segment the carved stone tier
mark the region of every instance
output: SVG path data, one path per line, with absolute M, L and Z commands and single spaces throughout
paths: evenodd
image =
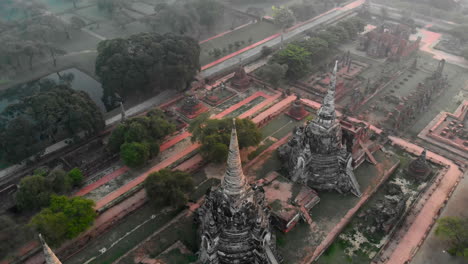
M 201 244 L 199 254 L 201 264 L 229 264 L 233 263 L 244 264 L 254 263 L 259 264 L 281 263 L 282 261 L 276 250 L 276 240 L 270 226 L 270 212 L 266 205 L 263 188 L 249 185 L 242 169 L 236 130 L 234 125 L 232 132 L 226 170 L 220 187 L 210 191 L 207 195 L 204 203 L 197 211 L 197 220 L 199 224 L 199 232 Z
M 279 148 L 279 155 L 292 180 L 305 183 L 311 187 L 318 190 L 335 191 L 342 193 L 352 193 L 357 196 L 361 195 L 359 184 L 355 178 L 352 165 L 352 156 L 342 144 L 342 130 L 340 124 L 336 118 L 335 107 L 335 94 L 337 66 L 338 62 L 336 62 L 330 84 L 330 87 L 317 114 L 317 118 L 303 126 L 296 127 L 289 142 Z

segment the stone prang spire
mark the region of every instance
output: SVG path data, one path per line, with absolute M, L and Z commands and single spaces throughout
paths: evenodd
M 45 261 L 46 264 L 62 264 L 60 261 L 49 247 L 45 241 L 44 240 L 41 234 L 39 234 L 39 236 L 43 249 L 43 250 Z
M 230 143 L 226 169 L 225 172 L 222 183 L 222 186 L 225 194 L 232 196 L 239 196 L 245 193 L 247 184 L 246 178 L 243 172 L 240 154 L 238 141 L 236 128 L 235 119 L 233 119 L 233 126 L 232 130 Z
M 318 123 L 326 127 L 330 127 L 336 122 L 335 103 L 335 99 L 336 83 L 337 73 L 338 61 L 336 61 L 335 64 L 331 78 L 330 85 L 329 89 L 326 96 L 325 96 L 321 107 L 318 111 L 318 118 L 317 123 Z
M 330 87 L 317 114 L 317 118 L 313 120 L 306 125 L 300 126 L 295 129 L 293 136 L 288 143 L 279 148 L 279 155 L 292 180 L 296 182 L 302 182 L 317 190 L 330 191 L 336 191 L 340 193 L 351 193 L 357 196 L 361 196 L 359 184 L 354 176 L 352 162 L 352 155 L 342 143 L 342 128 L 336 116 L 335 101 L 335 93 L 338 63 L 336 62 L 331 76 Z
M 249 185 L 242 169 L 236 128 L 234 122 L 232 131 L 226 170 L 220 187 L 211 189 L 207 194 L 204 202 L 197 210 L 197 215 L 196 219 L 199 225 L 198 232 L 200 238 L 199 263 L 206 264 L 279 264 L 283 261 L 276 249 L 276 236 L 271 232 L 269 210 L 266 204 L 265 195 L 260 187 Z

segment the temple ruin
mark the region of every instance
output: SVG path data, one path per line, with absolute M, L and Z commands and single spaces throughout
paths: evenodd
M 425 181 L 429 175 L 432 171 L 432 170 L 426 159 L 426 151 L 425 148 L 419 157 L 411 162 L 408 167 L 408 171 L 409 175 L 413 176 L 416 180 Z
M 371 27 L 360 34 L 359 39 L 358 50 L 365 51 L 368 56 L 378 58 L 387 58 L 396 61 L 403 57 L 407 57 L 416 51 L 418 51 L 421 40 L 419 36 L 416 41 L 410 41 L 411 28 L 402 24 L 394 25 L 396 24 L 384 24 L 377 27 Z
M 43 238 L 41 234 L 39 234 L 39 238 L 42 245 L 45 262 L 47 264 L 60 264 L 62 263 L 56 256 L 47 244 Z
M 310 122 L 305 125 L 296 127 L 291 138 L 288 143 L 279 148 L 279 155 L 292 180 L 302 182 L 317 190 L 332 191 L 336 191 L 340 193 L 352 193 L 357 196 L 361 195 L 360 187 L 354 175 L 352 164 L 353 160 L 351 154 L 343 143 L 342 133 L 342 129 L 340 124 L 336 117 L 335 108 L 335 98 L 336 77 L 338 62 L 336 62 L 332 76 L 329 89 L 318 112 L 316 119 Z
M 199 254 L 200 262 L 206 264 L 230 264 L 234 263 L 243 264 L 274 264 L 283 262 L 276 250 L 276 236 L 271 232 L 270 221 L 270 213 L 266 203 L 263 188 L 256 185 L 249 185 L 242 169 L 236 129 L 234 124 L 232 131 L 226 170 L 220 187 L 210 191 L 206 196 L 204 204 L 197 211 L 197 220 L 199 224 L 200 247 Z
M 246 90 L 249 86 L 251 82 L 251 77 L 248 76 L 243 66 L 242 65 L 238 65 L 240 66 L 237 68 L 233 77 L 230 81 L 231 81 L 231 86 L 239 90 Z

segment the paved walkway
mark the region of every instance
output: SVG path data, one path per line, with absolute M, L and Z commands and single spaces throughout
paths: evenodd
M 180 152 L 175 154 L 167 159 L 159 163 L 135 179 L 113 192 L 106 196 L 102 199 L 97 202 L 95 208 L 99 209 L 103 207 L 140 184 L 144 182 L 144 181 L 151 173 L 156 172 L 169 166 L 181 158 L 187 155 L 200 147 L 201 144 L 195 143 Z
M 271 97 L 271 96 L 266 94 L 266 93 L 260 91 L 253 94 L 240 102 L 233 105 L 222 112 L 214 116 L 213 118 L 218 119 L 222 118 L 226 116 L 234 111 L 238 109 L 244 105 L 252 101 L 256 98 L 261 96 L 267 99 Z

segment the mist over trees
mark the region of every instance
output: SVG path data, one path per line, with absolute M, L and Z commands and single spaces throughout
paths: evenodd
M 295 80 L 302 77 L 311 70 L 312 62 L 316 62 L 322 60 L 341 44 L 355 38 L 359 32 L 363 31 L 365 24 L 361 19 L 355 17 L 342 21 L 335 25 L 329 26 L 323 30 L 317 32 L 313 31 L 308 33 L 309 38 L 293 42 L 285 47 L 285 48 L 274 54 L 270 61 L 270 65 L 276 63 L 280 65 L 286 65 L 287 69 L 285 77 L 291 80 Z
M 185 2 L 181 1 L 177 1 L 171 4 L 165 3 L 156 4 L 155 8 L 156 14 L 154 15 L 145 17 L 143 21 L 145 23 L 154 31 L 160 30 L 162 28 L 168 27 L 171 32 L 183 35 L 186 34 L 198 38 L 201 30 L 210 30 L 215 25 L 217 21 L 223 17 L 224 11 L 224 7 L 215 0 L 194 0 Z
M 147 95 L 162 90 L 169 89 L 182 90 L 188 87 L 194 78 L 200 68 L 199 58 L 200 56 L 200 48 L 197 42 L 193 38 L 171 34 L 160 35 L 155 33 L 141 33 L 125 39 L 120 38 L 111 40 L 106 40 L 99 43 L 98 48 L 98 56 L 96 60 L 96 73 L 100 78 L 104 91 L 104 103 L 108 106 L 112 106 L 117 99 L 117 94 L 124 98 L 133 95 L 143 94 Z
M 127 120 L 114 129 L 109 139 L 108 145 L 108 149 L 113 152 L 120 152 L 120 157 L 128 167 L 139 167 L 145 164 L 149 159 L 158 155 L 161 141 L 168 135 L 175 131 L 175 125 L 165 119 L 164 113 L 160 110 L 152 110 L 144 116 L 135 117 Z
M 78 138 L 81 136 L 88 136 L 98 133 L 104 126 L 104 121 L 101 113 L 99 109 L 86 92 L 73 90 L 67 84 L 57 84 L 50 80 L 47 85 L 43 85 L 38 93 L 30 96 L 24 97 L 17 103 L 10 105 L 0 113 L 0 157 L 12 163 L 16 163 L 44 151 L 46 147 L 61 140 L 68 138 Z
M 41 5 L 35 4 L 35 2 L 21 1 L 8 1 L 0 4 L 0 7 L 23 18 L 15 21 L 3 20 L 0 17 L 0 43 L 3 43 L 0 47 L 0 71 L 19 71 L 27 68 L 32 69 L 33 62 L 39 58 L 46 56 L 50 57 L 55 66 L 56 62 L 56 57 L 66 52 L 56 45 L 57 41 L 71 38 L 70 32 L 71 28 L 54 14 L 46 13 Z

